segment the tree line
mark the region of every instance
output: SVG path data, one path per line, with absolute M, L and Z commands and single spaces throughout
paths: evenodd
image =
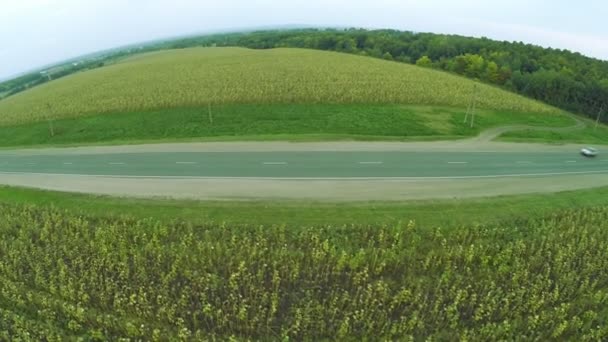
M 104 66 L 105 62 L 89 61 L 87 62 L 79 63 L 75 65 L 70 63 L 52 68 L 46 71 L 29 73 L 7 81 L 0 83 L 0 99 L 10 96 L 47 82 L 56 79 L 73 74 L 77 72 L 84 71 Z

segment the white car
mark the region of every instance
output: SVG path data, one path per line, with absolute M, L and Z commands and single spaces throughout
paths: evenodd
M 597 156 L 598 152 L 597 150 L 591 147 L 586 147 L 581 149 L 581 154 L 586 157 L 593 157 Z

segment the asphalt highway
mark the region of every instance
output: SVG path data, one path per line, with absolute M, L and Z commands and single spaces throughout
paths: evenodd
M 70 155 L 57 154 L 33 155 L 0 155 L 0 172 L 10 173 L 114 176 L 137 177 L 155 177 L 248 178 L 295 179 L 420 178 L 490 178 L 532 176 L 548 176 L 608 173 L 608 157 L 587 158 L 572 152 L 369 152 L 305 152 L 238 152 L 122 153 Z

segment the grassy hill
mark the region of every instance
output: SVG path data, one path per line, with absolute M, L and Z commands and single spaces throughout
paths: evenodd
M 449 137 L 474 135 L 481 129 L 497 125 L 519 123 L 562 126 L 570 125 L 572 120 L 562 115 L 553 107 L 483 84 L 477 85 L 479 115 L 476 128 L 470 130 L 463 120 L 467 106 L 472 96 L 475 82 L 451 74 L 404 64 L 345 54 L 299 49 L 252 50 L 240 48 L 192 48 L 151 53 L 132 57 L 114 65 L 77 74 L 48 83 L 0 101 L 0 145 L 112 141 L 121 140 L 176 139 L 210 137 L 281 135 L 285 136 L 322 135 L 337 137 L 365 136 L 402 138 L 413 137 Z M 54 119 L 52 131 L 47 125 L 46 120 Z

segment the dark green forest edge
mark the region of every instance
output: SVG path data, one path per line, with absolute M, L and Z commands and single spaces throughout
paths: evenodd
M 358 29 L 337 30 L 333 29 L 296 30 L 222 34 L 179 39 L 120 49 L 93 58 L 85 59 L 78 65 L 68 64 L 61 67 L 52 77 L 57 78 L 71 73 L 104 65 L 131 54 L 160 50 L 204 46 L 238 46 L 259 49 L 266 49 L 278 47 L 294 47 L 336 51 L 363 55 L 444 70 L 475 79 L 545 102 L 568 111 L 586 115 L 595 119 L 600 111 L 608 109 L 608 62 L 583 56 L 579 53 L 536 46 L 519 42 L 504 42 L 483 38 L 471 38 L 462 36 L 380 30 L 373 31 Z M 0 84 L 0 98 L 49 80 L 46 74 L 33 73 Z M 608 123 L 608 115 L 601 120 Z

